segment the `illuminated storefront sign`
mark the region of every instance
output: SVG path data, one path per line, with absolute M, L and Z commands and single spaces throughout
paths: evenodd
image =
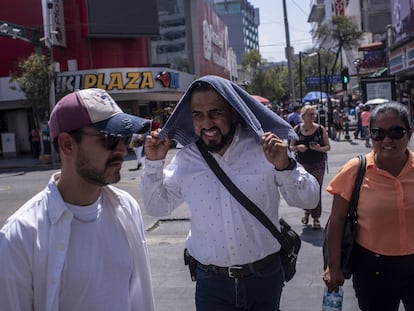
M 64 93 L 71 92 L 77 89 L 94 88 L 101 88 L 115 93 L 120 92 L 141 92 L 152 91 L 159 92 L 175 90 L 183 92 L 191 82 L 193 78 L 192 75 L 161 68 L 149 67 L 151 68 L 121 68 L 101 69 L 59 73 L 57 76 L 56 87 L 57 93 Z

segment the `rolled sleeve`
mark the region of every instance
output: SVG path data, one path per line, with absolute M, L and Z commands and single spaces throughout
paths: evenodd
M 175 166 L 173 161 L 168 167 L 164 169 L 165 160 L 152 161 L 146 160 L 145 165 L 145 169 L 142 175 L 141 180 L 142 194 L 145 211 L 151 216 L 157 217 L 170 215 L 173 210 L 183 202 L 180 193 L 180 188 L 174 182 L 173 175 Z
M 319 201 L 320 191 L 320 187 L 315 177 L 310 174 L 298 163 L 296 168 L 292 170 L 280 171 L 276 172 L 276 182 L 278 183 L 281 195 L 289 205 L 305 209 L 315 209 Z

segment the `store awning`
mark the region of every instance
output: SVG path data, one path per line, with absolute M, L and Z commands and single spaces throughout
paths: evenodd
M 385 46 L 383 42 L 375 42 L 371 43 L 359 46 L 358 51 L 365 51 L 378 50 L 382 50 L 386 47 Z

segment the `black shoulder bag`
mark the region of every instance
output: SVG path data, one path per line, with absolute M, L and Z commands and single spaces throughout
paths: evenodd
M 284 271 L 286 282 L 290 281 L 296 272 L 296 266 L 297 258 L 301 245 L 301 241 L 300 237 L 282 217 L 279 221 L 281 229 L 280 232 L 267 216 L 235 185 L 221 168 L 211 154 L 197 140 L 196 144 L 207 163 L 225 187 L 239 202 L 243 206 L 265 226 L 278 241 L 281 245 L 280 254 Z
M 353 253 L 358 224 L 357 207 L 359 198 L 360 188 L 365 174 L 366 166 L 366 159 L 364 155 L 359 155 L 358 157 L 360 161 L 359 169 L 357 174 L 353 191 L 350 199 L 347 217 L 345 221 L 342 241 L 341 254 L 341 269 L 346 279 L 348 279 L 352 276 L 353 270 L 354 258 Z M 324 269 L 326 269 L 328 264 L 328 255 L 327 238 L 329 222 L 329 218 L 326 226 L 325 226 L 323 250 Z

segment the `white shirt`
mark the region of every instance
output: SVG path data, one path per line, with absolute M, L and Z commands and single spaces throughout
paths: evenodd
M 74 280 L 67 280 L 66 268 L 73 269 L 82 269 L 74 264 L 72 238 L 77 239 L 81 237 L 75 232 L 71 232 L 79 225 L 74 218 L 72 212 L 68 209 L 57 188 L 55 179 L 58 173 L 51 177 L 47 188 L 32 198 L 10 217 L 0 231 L 0 310 L 24 311 L 28 310 L 39 311 L 55 311 L 59 310 L 60 299 L 72 288 L 64 288 L 63 284 L 68 284 Z M 102 188 L 102 209 L 105 223 L 109 220 L 105 217 L 116 219 L 116 230 L 120 230 L 115 234 L 118 238 L 122 235 L 124 239 L 123 245 L 113 250 L 129 248 L 124 262 L 119 264 L 125 264 L 129 282 L 128 293 L 122 295 L 124 300 L 122 304 L 132 311 L 143 311 L 154 310 L 154 306 L 147 249 L 143 229 L 141 214 L 137 202 L 126 192 L 111 186 L 107 186 Z M 91 270 L 96 271 L 100 263 L 116 259 L 117 255 L 107 252 L 103 256 L 113 256 L 102 261 L 90 262 Z M 118 287 L 120 280 L 111 279 L 101 288 Z M 111 235 L 101 231 L 104 235 L 101 239 L 111 239 Z M 118 241 L 108 240 L 107 246 Z M 81 306 L 79 310 L 87 310 L 85 306 Z M 98 310 L 109 310 L 99 306 Z M 114 272 L 110 270 L 109 275 Z
M 236 200 L 224 187 L 204 160 L 195 144 L 190 144 L 176 154 L 172 161 L 163 171 L 164 161 L 147 161 L 142 178 L 142 190 L 145 210 L 152 216 L 167 216 L 177 207 L 184 202 L 188 204 L 191 214 L 190 231 L 187 238 L 187 247 L 192 256 L 202 263 L 223 266 L 240 265 L 256 261 L 280 250 L 280 245 L 267 229 Z M 231 179 L 275 224 L 279 229 L 278 212 L 281 194 L 289 205 L 309 209 L 315 208 L 319 199 L 319 186 L 315 178 L 309 174 L 299 163 L 295 170 L 277 171 L 266 159 L 261 144 L 250 132 L 238 128 L 232 143 L 223 156 L 212 153 L 221 167 Z

